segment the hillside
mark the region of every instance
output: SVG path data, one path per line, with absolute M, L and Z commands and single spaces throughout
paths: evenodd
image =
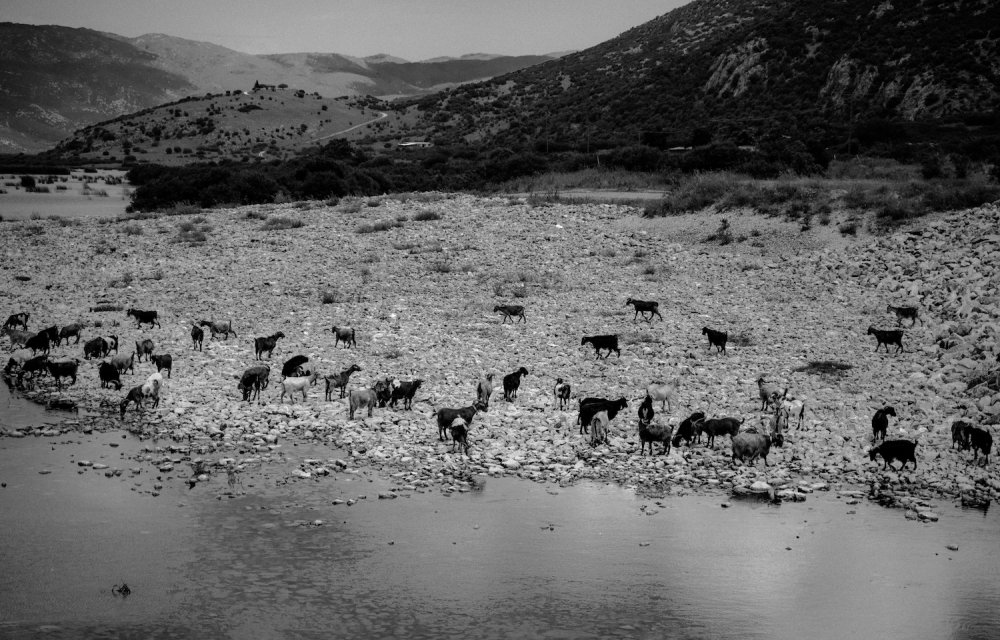
M 600 45 L 504 76 L 405 103 L 422 118 L 416 130 L 429 132 L 442 142 L 487 140 L 494 146 L 578 149 L 644 143 L 662 148 L 724 137 L 749 146 L 772 134 L 819 142 L 828 147 L 847 143 L 850 122 L 876 140 L 900 135 L 898 130 L 877 123 L 947 121 L 970 137 L 984 120 L 994 124 L 1000 101 L 1000 32 L 1000 5 L 983 1 L 896 3 L 880 0 L 804 0 L 795 3 L 776 0 L 696 0 Z
M 451 85 L 483 79 L 552 59 L 548 56 L 473 56 L 414 63 L 385 55 L 357 58 L 330 53 L 295 53 L 260 56 L 234 51 L 217 45 L 154 33 L 132 38 L 85 29 L 0 23 L 0 153 L 43 151 L 82 127 L 187 97 L 250 89 L 255 83 L 288 85 L 291 89 L 332 97 L 368 95 L 412 95 Z

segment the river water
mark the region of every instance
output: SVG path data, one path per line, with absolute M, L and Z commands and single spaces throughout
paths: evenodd
M 282 445 L 286 462 L 250 470 L 241 476 L 242 491 L 231 497 L 225 474 L 189 489 L 183 462 L 170 475 L 134 458 L 142 444 L 133 435 L 114 432 L 0 440 L 0 638 L 140 637 L 145 638 L 797 638 L 1000 638 L 1000 519 L 996 511 L 965 510 L 948 503 L 937 505 L 942 520 L 929 525 L 906 520 L 902 513 L 820 491 L 804 503 L 773 505 L 718 496 L 673 496 L 657 502 L 617 486 L 589 484 L 565 488 L 510 479 L 488 479 L 483 490 L 446 495 L 434 488 L 389 501 L 376 497 L 391 485 L 374 472 L 339 472 L 324 478 L 292 479 L 290 473 L 307 458 L 340 458 L 342 453 L 319 446 Z M 126 470 L 117 478 L 78 463 L 83 460 Z M 31 413 L 16 400 L 3 399 L 4 420 L 11 423 L 11 408 Z M 111 587 L 125 581 L 132 591 L 128 598 L 112 594 Z

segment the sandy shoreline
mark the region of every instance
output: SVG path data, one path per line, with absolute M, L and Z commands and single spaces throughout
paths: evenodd
M 992 390 L 965 391 L 967 378 L 997 357 L 997 270 L 985 256 L 1000 250 L 995 206 L 926 222 L 922 230 L 837 246 L 797 241 L 797 226 L 791 224 L 725 247 L 691 241 L 698 229 L 681 220 L 641 220 L 635 210 L 609 205 L 528 205 L 512 199 L 423 194 L 406 201 L 369 199 L 331 207 L 318 203 L 259 206 L 117 223 L 30 221 L 4 222 L 4 292 L 0 313 L 32 312 L 31 329 L 83 320 L 87 325 L 81 345 L 59 346 L 53 353 L 82 359 L 80 379 L 61 396 L 96 414 L 78 420 L 84 428 L 156 431 L 185 454 L 210 461 L 266 462 L 275 442 L 325 443 L 348 451 L 348 465 L 385 471 L 399 487 L 463 487 L 473 475 L 511 475 L 564 485 L 587 479 L 610 480 L 653 495 L 693 492 L 727 492 L 765 480 L 793 500 L 823 489 L 848 490 L 931 516 L 934 500 L 1000 496 L 1000 473 L 968 464 L 971 453 L 950 451 L 950 421 L 962 417 L 983 426 L 1000 413 L 1000 397 Z M 808 401 L 804 427 L 768 456 L 771 467 L 733 465 L 726 437 L 713 450 L 701 445 L 676 448 L 667 456 L 639 456 L 635 414 L 647 383 L 679 377 L 681 405 L 656 419 L 676 423 L 695 410 L 759 421 L 756 380 L 762 373 Z M 261 404 L 240 403 L 235 378 L 254 361 L 252 337 L 284 332 L 271 368 L 295 354 L 304 354 L 323 375 L 359 364 L 349 388 L 365 387 L 384 375 L 425 380 L 411 411 L 376 409 L 374 417 L 348 421 L 346 401 L 324 402 L 322 385 L 310 389 L 308 401 L 279 405 L 273 383 Z M 83 340 L 108 333 L 120 335 L 123 354 L 139 339 L 150 338 L 176 361 L 158 410 L 120 421 L 115 412 L 124 392 L 101 390 L 94 361 L 82 361 Z M 515 402 L 506 403 L 500 390 L 472 424 L 470 458 L 454 455 L 438 440 L 433 411 L 472 404 L 475 381 L 484 370 L 501 376 L 522 366 L 529 369 Z M 551 394 L 557 376 L 573 384 L 573 407 L 582 396 L 627 397 L 631 405 L 613 422 L 610 445 L 592 449 L 574 425 L 575 411 L 556 411 Z M 871 413 L 889 403 L 900 414 L 889 435 L 918 440 L 918 468 L 895 473 L 868 459 Z M 907 330 L 905 354 L 874 353 L 867 326 L 893 327 L 885 304 L 919 303 L 926 323 Z M 199 319 L 232 320 L 239 337 L 205 342 L 204 352 L 191 351 L 190 322 Z M 138 330 L 124 312 L 88 312 L 100 300 L 160 311 L 162 328 Z M 597 361 L 581 335 L 620 333 L 623 355 Z M 627 297 L 659 300 L 664 322 L 633 323 Z M 706 325 L 745 339 L 731 342 L 726 357 L 710 353 L 700 331 Z M 820 359 L 853 365 L 839 378 L 794 371 Z M 524 304 L 528 323 L 502 326 L 494 304 Z M 335 348 L 330 326 L 357 329 L 358 349 Z M 264 232 L 261 217 L 300 219 L 300 227 Z M 123 378 L 126 388 L 141 383 L 153 368 L 144 362 Z M 181 242 L 185 223 L 206 232 L 205 243 Z M 357 228 L 382 221 L 399 223 L 386 230 L 360 234 Z M 43 399 L 58 395 L 47 379 L 39 385 Z

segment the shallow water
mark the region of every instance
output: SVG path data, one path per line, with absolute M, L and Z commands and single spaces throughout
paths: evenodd
M 58 411 L 48 411 L 43 407 L 23 397 L 16 389 L 11 389 L 6 383 L 0 383 L 0 428 L 14 429 L 45 424 L 56 424 L 66 417 L 66 413 Z
M 243 474 L 244 495 L 228 498 L 225 475 L 189 490 L 181 478 L 191 473 L 180 463 L 170 479 L 148 463 L 131 459 L 140 445 L 131 435 L 112 432 L 67 437 L 0 440 L 0 567 L 0 638 L 132 637 L 331 638 L 389 637 L 582 638 L 616 637 L 771 638 L 985 638 L 1000 635 L 1000 551 L 997 512 L 966 511 L 943 503 L 938 524 L 905 521 L 901 512 L 862 503 L 852 506 L 830 493 L 813 494 L 806 503 L 780 505 L 735 501 L 724 510 L 725 497 L 670 497 L 658 503 L 616 486 L 591 485 L 563 488 L 508 479 L 488 479 L 484 490 L 448 496 L 434 490 L 392 500 L 376 499 L 390 485 L 373 473 L 338 473 L 322 479 L 289 480 L 289 473 L 305 458 L 342 457 L 326 448 L 283 446 L 288 462 Z M 140 472 L 107 479 L 102 471 L 76 465 L 82 459 Z M 112 594 L 110 588 L 125 580 L 133 591 L 127 599 Z M 330 501 L 364 496 L 351 506 Z

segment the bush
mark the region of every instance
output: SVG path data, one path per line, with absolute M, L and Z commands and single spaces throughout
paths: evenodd
M 124 230 L 127 235 L 134 236 L 143 234 L 143 228 L 136 224 L 130 224 L 125 226 Z
M 369 233 L 387 231 L 395 227 L 402 226 L 402 224 L 397 221 L 388 220 L 384 220 L 369 224 L 364 224 L 357 227 L 356 232 L 359 233 Z
M 733 238 L 728 220 L 729 219 L 723 218 L 716 232 L 706 237 L 704 242 L 717 242 L 721 245 L 729 245 L 733 240 Z
M 438 273 L 450 273 L 452 270 L 451 264 L 446 261 L 439 261 L 432 263 L 429 267 L 430 271 Z
M 337 303 L 342 301 L 342 297 L 341 293 L 338 289 L 334 288 L 322 292 L 321 297 L 321 304 L 330 304 Z
M 268 218 L 260 228 L 265 231 L 300 228 L 304 226 L 304 224 L 301 220 L 284 217 Z
M 427 221 L 440 220 L 442 217 L 440 213 L 428 209 L 424 209 L 415 214 L 413 219 L 416 221 Z

